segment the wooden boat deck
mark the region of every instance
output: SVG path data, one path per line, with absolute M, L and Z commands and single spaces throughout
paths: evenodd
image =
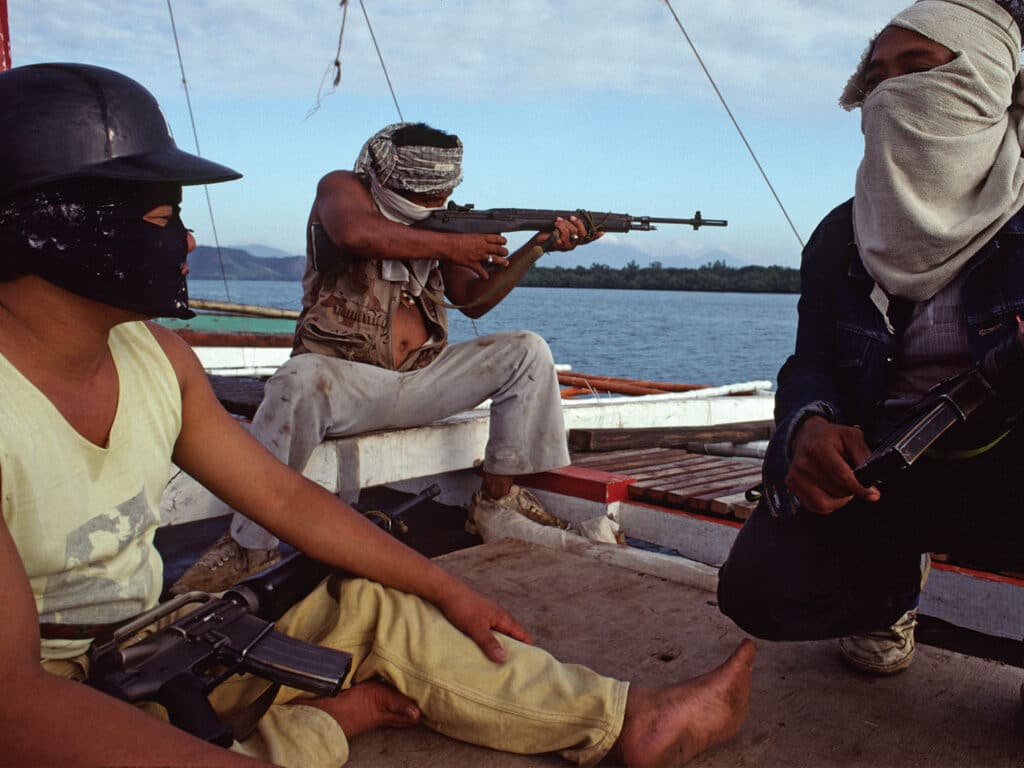
M 845 670 L 832 643 L 759 643 L 750 716 L 737 738 L 693 760 L 694 767 L 783 766 L 823 768 L 829 766 L 987 766 L 1019 766 L 1024 752 L 1024 720 L 1019 691 L 1024 674 L 1017 668 L 932 647 L 921 647 L 913 667 L 895 678 L 865 678 Z M 718 664 L 744 635 L 718 611 L 711 593 L 611 566 L 583 556 L 507 540 L 449 553 L 440 559 L 479 590 L 503 603 L 536 637 L 539 643 L 563 660 L 584 663 L 604 673 L 649 685 L 695 676 Z M 503 754 L 457 742 L 421 727 L 407 731 L 391 730 L 367 734 L 353 742 L 350 764 L 368 768 L 431 766 L 487 768 L 557 766 L 567 765 L 555 755 L 521 756 Z
M 633 481 L 626 487 L 628 498 L 673 509 L 681 509 L 697 513 L 709 513 L 736 520 L 745 520 L 755 503 L 745 499 L 745 492 L 761 482 L 761 461 L 755 459 L 715 456 L 668 448 L 643 449 L 572 455 L 573 466 L 629 477 Z

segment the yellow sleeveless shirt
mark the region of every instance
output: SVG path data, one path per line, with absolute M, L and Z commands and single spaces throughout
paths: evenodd
M 96 446 L 71 427 L 56 407 L 0 354 L 0 488 L 4 518 L 29 576 L 41 623 L 98 624 L 122 621 L 156 605 L 161 589 L 164 566 L 152 542 L 159 522 L 159 503 L 170 474 L 170 458 L 181 427 L 180 389 L 172 366 L 148 328 L 141 321 L 115 326 L 108 341 L 118 374 L 119 400 L 107 447 Z M 84 652 L 89 640 L 42 640 L 42 658 L 69 658 Z

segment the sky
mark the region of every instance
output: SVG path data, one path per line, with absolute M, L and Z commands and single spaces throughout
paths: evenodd
M 318 179 L 333 169 L 350 169 L 365 139 L 401 116 L 458 134 L 464 142 L 464 180 L 452 199 L 478 207 L 572 208 L 687 219 L 699 209 L 705 217 L 729 220 L 726 228 L 661 227 L 658 231 L 612 235 L 573 254 L 547 256 L 541 265 L 651 263 L 692 268 L 719 258 L 733 264 L 799 266 L 801 246 L 823 215 L 850 196 L 863 146 L 858 112 L 843 112 L 836 100 L 869 40 L 908 0 L 713 0 L 458 0 L 362 0 L 351 0 L 342 39 L 340 85 L 332 93 L 330 79 L 344 13 L 339 0 L 170 0 L 202 155 L 240 170 L 243 180 L 208 187 L 212 221 L 203 187 L 185 189 L 182 216 L 201 244 L 232 247 L 259 244 L 297 255 L 304 250 L 304 227 Z M 179 147 L 196 152 L 167 0 L 7 0 L 13 65 L 49 61 L 76 61 L 114 68 L 142 82 L 159 100 Z M 671 13 L 674 8 L 793 221 L 797 234 L 789 225 Z M 396 95 L 393 100 L 372 40 L 371 27 Z

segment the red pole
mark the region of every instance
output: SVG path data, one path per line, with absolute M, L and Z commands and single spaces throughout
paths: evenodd
M 10 42 L 8 18 L 7 5 L 7 0 L 0 0 L 0 71 L 5 71 L 11 68 Z

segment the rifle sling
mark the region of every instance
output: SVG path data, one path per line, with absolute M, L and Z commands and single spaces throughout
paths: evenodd
M 488 282 L 488 289 L 480 296 L 467 304 L 458 304 L 447 302 L 442 295 L 437 294 L 421 284 L 422 293 L 431 299 L 434 303 L 447 308 L 461 310 L 471 309 L 484 305 L 503 290 L 513 287 L 518 283 L 530 268 L 546 251 L 540 246 L 534 246 L 502 272 L 493 272 Z
M 105 624 L 79 624 L 39 623 L 40 639 L 81 640 L 91 639 L 104 640 L 112 636 L 117 629 L 137 617 L 132 617 L 121 621 Z
M 1014 427 L 1010 427 L 986 444 L 972 449 L 945 449 L 932 447 L 925 450 L 925 455 L 931 458 L 942 461 L 951 460 L 961 460 L 973 458 L 983 454 L 995 447 L 1013 431 Z

